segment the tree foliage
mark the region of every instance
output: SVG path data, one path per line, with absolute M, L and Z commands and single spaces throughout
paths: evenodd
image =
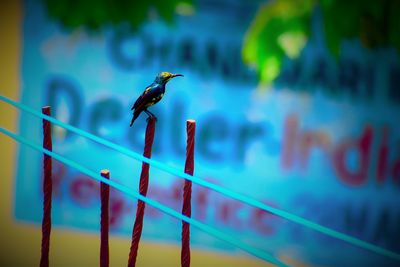
M 132 29 L 136 29 L 142 23 L 147 19 L 149 12 L 153 9 L 163 19 L 168 23 L 172 23 L 175 12 L 178 5 L 186 4 L 187 5 L 191 4 L 192 0 L 162 0 L 142 1 L 120 0 L 87 0 L 83 1 L 75 0 L 43 0 L 49 16 L 60 23 L 64 28 L 72 30 L 80 27 L 84 27 L 92 31 L 96 31 L 106 25 L 117 25 L 123 22 L 128 23 Z
M 324 33 L 327 47 L 332 54 L 338 57 L 340 53 L 340 45 L 342 40 L 347 39 L 358 38 L 365 47 L 372 49 L 384 47 L 393 47 L 400 51 L 400 1 L 394 0 L 354 0 L 350 1 L 344 0 L 274 0 L 268 2 L 261 7 L 247 33 L 243 47 L 243 57 L 244 61 L 255 66 L 260 76 L 261 81 L 265 84 L 269 84 L 279 75 L 284 57 L 297 58 L 311 34 L 311 17 L 315 8 L 319 6 L 323 15 Z

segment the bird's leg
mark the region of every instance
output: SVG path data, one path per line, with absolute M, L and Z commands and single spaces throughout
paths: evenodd
M 149 111 L 150 110 L 145 109 L 144 112 L 150 117 L 155 117 L 154 114 Z
M 155 118 L 153 119 L 157 120 L 157 118 L 153 113 L 146 109 L 144 111 L 149 117 L 146 119 L 149 120 L 151 118 Z

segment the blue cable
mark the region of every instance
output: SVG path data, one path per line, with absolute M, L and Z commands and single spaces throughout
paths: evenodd
M 34 149 L 42 152 L 63 163 L 100 182 L 102 182 L 118 190 L 135 199 L 138 199 L 159 210 L 167 214 L 184 221 L 217 238 L 227 242 L 263 260 L 274 264 L 278 266 L 286 267 L 287 265 L 270 254 L 256 248 L 252 247 L 233 237 L 212 227 L 194 219 L 186 216 L 154 200 L 144 196 L 123 185 L 119 184 L 112 180 L 107 179 L 83 166 L 56 153 L 48 150 L 24 138 L 1 127 L 0 128 L 0 132 L 14 139 L 19 142 L 29 146 Z
M 135 152 L 94 135 L 75 127 L 43 114 L 27 106 L 12 100 L 4 96 L 0 96 L 0 100 L 5 102 L 40 118 L 45 119 L 55 124 L 94 141 L 104 145 L 139 161 L 145 162 L 159 169 L 183 179 L 191 180 L 194 183 L 220 193 L 231 198 L 268 212 L 311 229 L 332 237 L 349 243 L 353 245 L 400 261 L 400 254 L 391 251 L 353 237 L 298 216 L 277 208 L 272 207 L 255 199 L 204 180 L 196 176 L 191 176 L 179 170 L 152 159 L 147 158 Z

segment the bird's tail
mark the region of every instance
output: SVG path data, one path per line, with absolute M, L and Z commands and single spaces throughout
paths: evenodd
M 133 114 L 132 121 L 131 119 L 130 128 L 132 126 L 134 122 L 138 117 L 140 113 L 141 112 L 136 112 L 136 110 Z

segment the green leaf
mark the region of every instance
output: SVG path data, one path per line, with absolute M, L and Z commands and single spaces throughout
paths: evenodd
M 293 58 L 298 57 L 305 44 L 310 32 L 310 19 L 314 0 L 298 1 L 282 0 L 280 1 L 275 1 L 265 4 L 259 11 L 246 35 L 242 52 L 244 61 L 249 64 L 256 66 L 261 82 L 266 85 L 270 84 L 280 73 L 281 67 L 285 56 Z

